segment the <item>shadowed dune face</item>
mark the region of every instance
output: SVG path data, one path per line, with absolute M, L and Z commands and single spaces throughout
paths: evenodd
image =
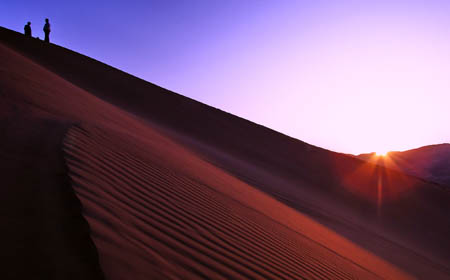
M 83 215 L 90 225 L 92 239 L 98 251 L 100 266 L 107 279 L 235 278 L 305 279 L 370 279 L 374 278 L 401 279 L 430 276 L 434 279 L 448 279 L 449 243 L 447 239 L 450 233 L 448 193 L 432 185 L 391 170 L 315 147 L 167 91 L 87 58 L 52 45 L 45 46 L 35 41 L 25 41 L 19 36 L 0 28 L 0 36 L 10 48 L 0 45 L 0 97 L 6 108 L 0 115 L 5 123 L 18 113 L 31 119 L 44 117 L 67 124 L 70 128 L 65 135 L 63 148 L 73 188 L 83 207 Z
M 2 115 L 0 123 L 1 138 L 0 143 L 1 196 L 0 211 L 1 222 L 0 229 L 0 245 L 1 279 L 104 279 L 99 266 L 96 249 L 90 238 L 90 232 L 87 223 L 81 214 L 81 205 L 71 187 L 61 145 L 69 124 L 62 122 L 30 115 L 26 116 L 20 113 L 18 104 L 10 104 L 3 99 L 0 105 Z

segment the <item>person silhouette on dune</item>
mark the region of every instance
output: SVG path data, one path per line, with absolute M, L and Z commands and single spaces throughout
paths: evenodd
M 45 22 L 46 22 L 44 26 L 43 30 L 45 34 L 45 42 L 49 43 L 49 35 L 51 31 L 50 26 L 49 19 L 47 18 L 46 17 Z
M 31 23 L 32 22 L 28 22 L 24 27 L 24 32 L 25 36 L 30 37 L 32 36 Z

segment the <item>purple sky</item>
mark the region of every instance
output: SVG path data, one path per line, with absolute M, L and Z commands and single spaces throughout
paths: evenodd
M 0 4 L 0 25 L 21 32 L 26 21 L 32 21 L 33 36 L 43 38 L 44 18 L 48 17 L 52 26 L 51 41 L 99 60 L 161 86 L 274 129 L 312 144 L 336 151 L 351 153 L 408 149 L 430 144 L 450 142 L 450 1 L 355 1 L 212 0 L 104 1 L 37 1 L 3 0 Z

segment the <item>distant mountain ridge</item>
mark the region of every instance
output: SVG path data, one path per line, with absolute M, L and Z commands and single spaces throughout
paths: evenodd
M 376 156 L 375 153 L 361 154 L 357 156 L 358 158 L 383 165 L 392 168 L 398 169 L 408 174 L 425 179 L 425 180 L 441 184 L 450 186 L 450 143 L 442 143 L 444 144 L 429 145 L 418 148 L 400 152 L 398 151 L 390 152 L 386 158 L 381 158 Z

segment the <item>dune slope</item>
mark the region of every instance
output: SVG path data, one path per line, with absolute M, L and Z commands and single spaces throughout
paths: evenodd
M 93 253 L 91 277 L 103 277 L 97 273 L 101 270 L 106 279 L 237 278 L 304 279 L 370 279 L 374 278 L 401 279 L 431 276 L 435 279 L 446 279 L 449 275 L 448 263 L 450 223 L 447 216 L 450 201 L 448 192 L 436 186 L 388 169 L 315 147 L 168 91 L 83 56 L 53 45 L 47 45 L 0 28 L 0 74 L 1 98 L 14 108 L 2 114 L 3 124 L 16 113 L 25 114 L 30 121 L 23 124 L 24 129 L 33 126 L 33 119 L 50 118 L 55 127 L 64 123 L 63 143 L 53 147 L 65 155 L 63 160 L 76 197 L 63 198 L 68 202 L 80 201 L 83 209 L 81 213 L 90 226 L 90 239 L 83 241 L 88 245 L 93 241 L 98 251 Z

